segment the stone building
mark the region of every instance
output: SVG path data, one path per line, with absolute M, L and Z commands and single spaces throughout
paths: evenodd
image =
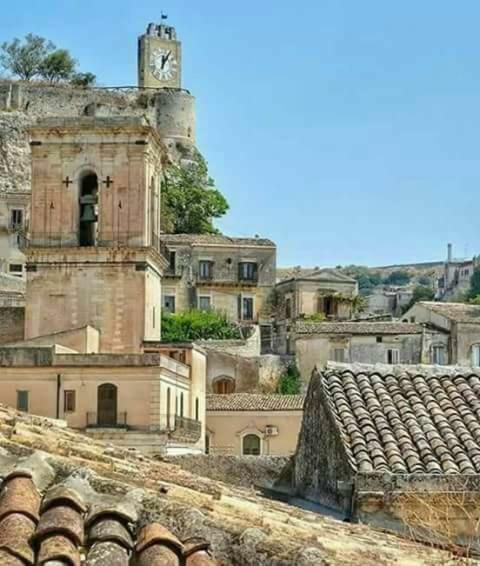
M 389 314 L 396 317 L 400 317 L 407 306 L 410 302 L 413 296 L 413 290 L 412 286 L 400 287 L 384 286 L 386 287 L 375 288 L 372 293 L 367 298 L 367 312 L 380 315 L 385 314 Z
M 453 256 L 453 249 L 452 244 L 448 244 L 447 258 L 444 265 L 443 272 L 437 282 L 437 288 L 436 299 L 447 302 L 457 300 L 470 289 L 472 276 L 476 267 L 480 266 L 480 257 L 474 257 L 471 259 L 455 259 Z
M 229 395 L 207 395 L 207 449 L 210 454 L 264 456 L 291 456 L 295 451 L 302 418 L 304 395 L 265 395 L 249 393 L 234 393 Z
M 224 312 L 230 320 L 248 324 L 270 322 L 268 315 L 268 300 L 275 284 L 276 254 L 276 246 L 271 240 L 260 238 L 234 238 L 221 235 L 163 234 L 161 238 L 170 262 L 165 271 L 165 280 L 163 292 L 163 308 L 170 312 L 182 312 L 194 308 Z
M 438 329 L 444 333 L 448 333 L 449 339 L 447 343 L 440 341 L 431 344 L 431 356 L 435 363 L 480 367 L 480 306 L 460 303 L 418 302 L 405 313 L 403 319 L 408 321 L 422 324 L 434 329 Z
M 21 237 L 28 225 L 29 205 L 29 194 L 12 191 L 0 192 L 0 273 L 6 273 L 16 277 L 24 277 L 25 257 L 21 249 Z
M 413 533 L 414 537 L 449 546 L 460 543 L 478 549 L 479 534 L 478 529 L 480 489 L 480 374 L 464 368 L 439 368 L 424 366 L 363 366 L 334 365 L 321 372 L 314 371 L 305 401 L 303 422 L 291 477 L 294 493 L 337 510 L 346 518 L 379 527 Z
M 303 319 L 347 320 L 351 318 L 354 310 L 355 299 L 358 295 L 358 284 L 356 280 L 345 275 L 338 270 L 328 269 L 305 269 L 298 268 L 291 270 L 279 270 L 279 280 L 275 286 L 274 313 L 275 320 L 273 336 L 273 350 L 281 354 L 293 354 L 295 350 L 295 321 Z
M 315 367 L 324 368 L 328 362 L 378 364 L 389 364 L 448 363 L 446 359 L 430 357 L 439 353 L 433 348 L 448 347 L 449 333 L 440 329 L 426 328 L 419 324 L 400 322 L 359 322 L 297 322 L 295 327 L 296 345 L 296 361 L 304 383 L 308 382 L 312 371 Z

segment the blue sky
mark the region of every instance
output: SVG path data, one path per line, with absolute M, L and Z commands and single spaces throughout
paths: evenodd
M 447 240 L 453 242 L 458 256 L 480 253 L 478 211 L 480 179 L 480 42 L 478 32 L 480 5 L 479 1 L 415 0 L 388 3 L 383 0 L 299 0 L 295 3 L 276 0 L 229 2 L 217 0 L 96 0 L 26 0 L 1 11 L 0 41 L 34 31 L 71 50 L 83 69 L 94 72 L 102 85 L 136 84 L 136 39 L 149 21 L 157 21 L 164 9 L 183 42 L 183 84 L 197 97 L 197 143 L 209 162 L 211 174 L 230 202 L 231 210 L 218 226 L 227 234 L 268 236 L 278 244 L 279 265 L 383 264 L 444 258 Z

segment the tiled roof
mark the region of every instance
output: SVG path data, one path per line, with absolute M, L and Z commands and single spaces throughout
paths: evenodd
M 207 411 L 282 411 L 303 410 L 304 395 L 255 394 L 247 393 L 234 393 L 232 394 L 211 394 L 207 395 Z
M 234 565 L 281 564 L 285 566 L 315 566 L 319 564 L 344 565 L 411 564 L 432 566 L 446 563 L 449 553 L 361 525 L 350 525 L 276 501 L 260 497 L 255 491 L 233 486 L 184 471 L 179 466 L 90 438 L 68 429 L 59 421 L 26 415 L 0 405 L 0 565 L 5 566 L 80 566 L 109 566 L 133 566 L 133 556 L 139 558 L 135 566 L 207 566 L 212 563 L 204 542 L 209 542 L 217 564 Z
M 460 303 L 429 302 L 425 301 L 417 303 L 417 304 L 445 317 L 456 322 L 480 323 L 480 305 L 472 305 Z
M 416 324 L 397 322 L 380 322 L 297 322 L 295 328 L 297 334 L 349 334 L 372 335 L 379 335 L 414 334 L 418 334 L 422 333 L 422 327 Z
M 216 245 L 246 246 L 275 247 L 275 243 L 269 239 L 257 237 L 231 237 L 220 234 L 161 234 L 161 240 L 166 244 Z
M 334 364 L 321 374 L 313 377 L 320 380 L 320 386 L 331 410 L 353 468 L 360 472 L 375 472 L 447 474 L 480 474 L 480 374 L 469 370 L 438 368 L 430 366 L 353 366 Z
M 277 268 L 277 279 L 279 282 L 292 279 L 304 279 L 313 278 L 316 276 L 321 276 L 326 279 L 330 279 L 333 281 L 342 281 L 354 284 L 356 280 L 337 269 L 316 267 L 312 268 L 303 268 L 299 266 L 294 267 Z

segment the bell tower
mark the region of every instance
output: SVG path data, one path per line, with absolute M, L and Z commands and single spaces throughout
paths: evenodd
M 159 88 L 173 88 L 177 89 L 181 88 L 181 42 L 177 40 L 175 28 L 167 25 L 163 23 L 159 24 L 150 23 L 147 27 L 146 33 L 139 37 L 138 42 L 138 83 L 140 87 Z M 167 16 L 162 16 L 162 20 Z
M 144 341 L 160 340 L 161 302 L 161 279 L 165 262 L 159 251 L 160 217 L 160 190 L 163 148 L 157 133 L 141 118 L 107 118 L 86 117 L 67 119 L 47 119 L 38 123 L 30 130 L 32 155 L 32 196 L 30 238 L 27 248 L 27 299 L 25 335 L 28 339 L 90 325 L 100 330 L 100 352 L 105 353 L 141 353 Z

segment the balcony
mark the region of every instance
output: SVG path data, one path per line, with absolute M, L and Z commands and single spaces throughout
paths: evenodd
M 86 412 L 86 428 L 112 428 L 125 429 L 129 428 L 127 422 L 127 412 L 121 412 L 117 414 L 108 412 L 101 414 L 94 412 Z
M 186 437 L 191 440 L 196 441 L 200 438 L 202 426 L 201 422 L 190 418 L 175 415 L 175 430 L 170 432 L 173 438 L 178 437 Z

